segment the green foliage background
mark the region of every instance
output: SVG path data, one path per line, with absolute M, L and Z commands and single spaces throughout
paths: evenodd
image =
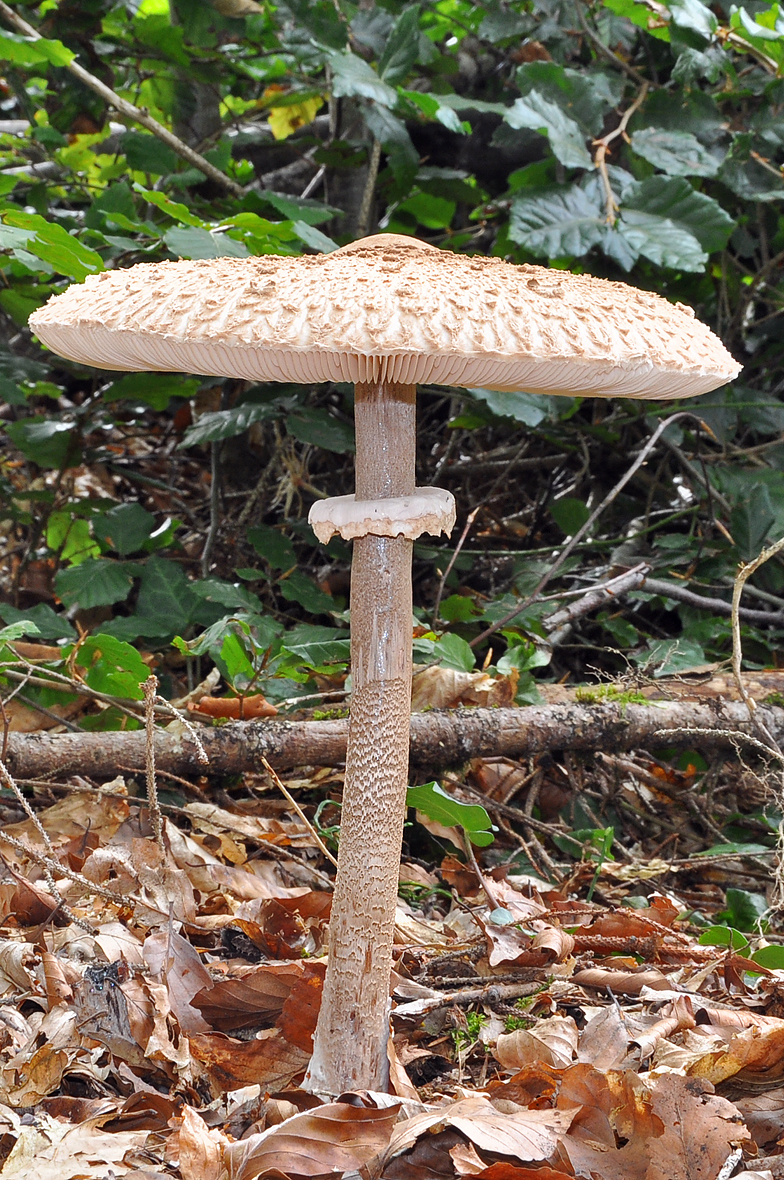
M 78 622 L 94 635 L 93 665 L 131 670 L 137 648 L 171 652 L 175 636 L 192 678 L 208 655 L 240 693 L 260 684 L 275 700 L 307 691 L 346 664 L 345 592 L 331 588 L 350 558 L 345 545 L 317 546 L 303 522 L 311 496 L 351 490 L 351 390 L 207 383 L 196 375 L 103 375 L 44 354 L 26 332 L 27 317 L 50 294 L 101 269 L 163 259 L 328 251 L 374 228 L 421 236 L 448 250 L 486 253 L 623 280 L 693 306 L 746 368 L 738 382 L 694 403 L 713 436 L 674 426 L 649 463 L 569 561 L 558 584 L 564 589 L 644 558 L 661 578 L 724 598 L 739 561 L 750 559 L 784 527 L 784 346 L 784 14 L 765 0 L 736 5 L 688 0 L 612 0 L 591 5 L 565 0 L 430 0 L 422 4 L 231 0 L 46 1 L 15 7 L 43 36 L 36 42 L 0 24 L 0 399 L 5 430 L 0 468 L 5 559 L 0 617 L 32 624 L 46 641 L 73 643 Z M 623 469 L 663 412 L 658 406 L 433 389 L 422 392 L 421 482 L 441 481 L 457 493 L 462 518 L 482 500 L 485 514 L 446 581 L 437 629 L 426 630 L 448 554 L 437 542 L 417 546 L 418 607 L 424 625 L 417 658 L 468 671 L 475 663 L 468 642 L 520 600 Z M 535 697 L 533 673 L 584 678 L 587 667 L 682 671 L 727 657 L 728 620 L 657 594 L 642 593 L 580 626 L 550 664 L 541 604 L 530 609 L 494 644 L 491 667 L 521 671 L 521 700 Z M 245 190 L 239 197 L 209 180 L 151 133 L 117 116 L 65 68 L 73 60 L 172 129 Z M 194 511 L 194 485 L 209 466 L 241 508 L 262 471 L 285 455 L 288 484 L 244 517 L 224 498 L 219 543 L 202 562 L 209 529 L 209 479 Z M 752 666 L 776 661 L 781 629 L 747 627 L 745 651 Z M 751 584 L 759 605 L 781 606 L 784 571 L 772 563 Z

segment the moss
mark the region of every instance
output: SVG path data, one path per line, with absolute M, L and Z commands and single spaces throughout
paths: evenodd
M 606 684 L 593 686 L 583 686 L 576 689 L 575 698 L 579 703 L 616 703 L 624 706 L 632 703 L 637 704 L 649 704 L 648 700 L 640 690 L 622 689 L 613 684 Z

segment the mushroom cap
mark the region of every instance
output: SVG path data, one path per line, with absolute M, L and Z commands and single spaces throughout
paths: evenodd
M 429 383 L 546 394 L 664 398 L 687 397 L 703 393 L 735 377 L 741 369 L 714 334 L 683 305 L 621 283 L 530 265 L 515 266 L 497 258 L 457 255 L 400 235 L 380 234 L 325 255 L 290 257 L 272 256 L 139 264 L 91 276 L 50 300 L 30 318 L 30 326 L 48 347 L 71 360 L 113 370 L 181 371 L 254 380 L 311 383 L 326 381 Z

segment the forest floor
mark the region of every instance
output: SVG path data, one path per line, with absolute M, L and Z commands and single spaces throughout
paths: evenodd
M 4 652 L 7 692 L 3 757 L 18 778 L 3 772 L 0 973 L 0 1177 L 170 1177 L 199 1180 L 337 1176 L 410 1180 L 467 1176 L 498 1180 L 590 1176 L 600 1180 L 711 1180 L 739 1175 L 784 1177 L 784 934 L 776 869 L 782 773 L 775 747 L 737 719 L 747 707 L 730 672 L 716 662 L 669 677 L 581 668 L 572 652 L 539 688 L 538 706 L 520 696 L 521 668 L 498 663 L 474 671 L 419 661 L 414 709 L 455 710 L 456 726 L 480 709 L 554 716 L 555 727 L 579 707 L 583 730 L 612 710 L 615 737 L 575 740 L 568 726 L 542 749 L 511 753 L 484 748 L 461 764 L 436 768 L 449 805 L 440 813 L 426 784 L 412 797 L 401 866 L 392 993 L 391 1094 L 360 1093 L 325 1104 L 301 1088 L 319 1004 L 339 822 L 341 758 L 309 758 L 227 774 L 157 760 L 158 813 L 147 799 L 142 702 L 85 683 L 85 631 L 62 674 L 56 672 L 58 648 L 16 639 Z M 168 688 L 160 724 L 197 727 L 206 747 L 224 731 L 276 734 L 285 715 L 303 742 L 343 725 L 345 667 L 314 672 L 296 700 L 275 698 L 279 718 L 225 721 L 218 672 L 173 650 L 142 657 Z M 149 511 L 171 508 L 167 484 L 176 483 L 189 526 L 178 560 L 196 573 L 213 511 L 208 456 L 144 453 L 136 446 L 137 469 L 147 480 Z M 249 499 L 227 480 L 211 568 L 224 576 L 245 559 L 237 520 Z M 496 552 L 477 562 L 486 597 L 505 594 L 501 549 L 514 535 L 514 513 L 496 503 L 482 534 Z M 782 732 L 781 672 L 744 673 L 742 694 L 764 706 L 769 734 Z M 71 471 L 115 500 L 129 493 L 120 453 L 116 466 Z M 18 580 L 24 600 L 56 604 L 46 563 L 31 561 Z M 293 456 L 267 480 L 295 500 L 325 472 L 293 467 Z M 74 696 L 65 706 L 29 696 L 37 676 L 69 675 Z M 30 751 L 63 731 L 69 757 L 19 774 Z M 312 592 L 345 594 L 345 567 L 320 568 L 312 558 Z M 430 601 L 446 579 L 433 556 L 418 565 L 418 595 Z M 687 701 L 704 709 L 706 732 L 682 734 Z M 126 733 L 104 732 L 100 719 L 120 707 L 132 716 Z M 494 487 L 506 467 L 493 453 L 473 466 Z M 78 765 L 83 725 L 105 772 Z M 640 737 L 641 716 L 660 716 L 665 735 Z M 459 475 L 467 507 L 483 496 Z M 546 469 L 550 444 L 527 456 Z M 76 620 L 88 630 L 101 613 Z

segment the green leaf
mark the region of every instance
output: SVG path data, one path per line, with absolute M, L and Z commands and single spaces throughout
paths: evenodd
M 617 226 L 618 230 L 633 250 L 660 266 L 691 272 L 704 270 L 708 255 L 702 249 L 698 240 L 692 233 L 668 218 L 624 206 Z
M 142 571 L 137 602 L 137 614 L 162 624 L 165 635 L 183 632 L 191 621 L 194 611 L 194 605 L 198 602 L 184 570 L 180 565 L 156 555 L 150 557 Z
M 164 240 L 169 250 L 177 257 L 189 259 L 209 259 L 227 256 L 246 257 L 250 254 L 246 245 L 229 237 L 223 233 L 211 233 L 200 227 L 171 227 L 164 236 Z
M 340 215 L 342 211 L 338 208 L 324 204 L 318 201 L 289 194 L 280 193 L 269 190 L 264 190 L 259 194 L 266 203 L 271 206 L 287 220 L 303 222 L 309 225 L 316 225 Z
M 121 399 L 125 399 L 146 404 L 159 412 L 167 409 L 172 397 L 191 398 L 195 396 L 201 383 L 200 379 L 179 374 L 149 372 L 151 373 L 130 373 L 115 380 L 102 394 L 103 400 L 110 403 Z
M 137 651 L 127 643 L 107 634 L 88 636 L 79 646 L 77 660 L 79 666 L 86 668 L 85 681 L 93 689 L 107 694 L 135 700 L 143 699 L 142 683 L 149 677 L 150 672 Z
M 760 966 L 770 970 L 779 971 L 784 970 L 784 946 L 772 944 L 767 946 L 758 948 L 751 956 L 751 959 Z
M 327 628 L 318 628 L 326 637 L 307 640 L 300 643 L 291 641 L 286 637 L 280 652 L 290 654 L 303 664 L 312 669 L 332 665 L 346 666 L 350 657 L 350 640 L 346 638 L 338 638 L 340 632 Z
M 473 397 L 487 404 L 493 413 L 501 417 L 508 417 L 534 428 L 542 422 L 554 419 L 555 415 L 552 400 L 549 396 L 516 392 L 495 391 L 481 388 L 471 388 L 466 391 Z
M 6 426 L 6 432 L 20 451 L 30 460 L 43 468 L 61 469 L 67 466 L 76 466 L 81 460 L 81 453 L 73 424 L 56 420 L 47 420 L 40 417 L 19 419 Z
M 504 120 L 514 129 L 529 128 L 547 136 L 553 152 L 559 161 L 567 167 L 591 169 L 594 165 L 585 145 L 585 136 L 575 120 L 566 115 L 561 108 L 543 97 L 538 91 L 532 89 L 527 96 L 517 99 L 507 112 Z
M 637 663 L 655 667 L 653 674 L 656 678 L 675 675 L 691 671 L 698 671 L 704 668 L 708 662 L 706 655 L 700 644 L 686 638 L 681 638 L 676 640 L 663 640 L 649 641 L 647 651 L 634 657 Z
M 396 91 L 389 85 L 383 81 L 367 62 L 347 49 L 343 53 L 330 52 L 328 56 L 333 75 L 332 92 L 334 97 L 361 97 L 369 99 L 389 108 L 394 107 L 397 101 Z
M 104 268 L 103 261 L 98 253 L 87 247 L 58 224 L 50 222 L 39 215 L 18 210 L 7 210 L 2 214 L 6 225 L 30 231 L 25 247 L 37 257 L 50 264 L 56 272 L 80 282 L 90 274 L 101 272 Z
M 401 82 L 408 76 L 419 55 L 419 29 L 420 9 L 418 4 L 407 4 L 395 21 L 387 39 L 383 53 L 378 62 L 378 71 L 382 80 L 391 85 Z
M 295 569 L 291 574 L 281 580 L 278 585 L 281 594 L 286 600 L 297 602 L 313 615 L 327 614 L 336 609 L 336 604 L 332 596 L 321 590 L 303 571 Z
M 637 210 L 665 218 L 692 234 L 705 252 L 712 253 L 725 248 L 735 226 L 735 221 L 718 202 L 704 194 L 696 191 L 687 180 L 654 176 L 628 187 L 623 197 L 623 208 Z
M 416 655 L 423 656 L 428 663 L 437 662 L 443 667 L 465 672 L 473 672 L 476 662 L 475 654 L 465 639 L 449 631 L 437 638 L 432 632 L 413 640 L 413 650 Z
M 94 534 L 123 556 L 141 549 L 155 528 L 155 517 L 136 502 L 126 502 L 117 506 L 93 518 L 93 530 Z
M 748 940 L 741 931 L 728 926 L 718 925 L 712 925 L 702 932 L 698 939 L 699 945 L 710 946 L 720 946 L 731 947 L 734 951 L 743 952 L 749 948 Z
M 484 4 L 485 13 L 478 31 L 478 36 L 482 39 L 496 43 L 519 37 L 528 31 L 533 20 L 528 14 L 524 15 L 499 4 L 490 5 Z
M 712 177 L 716 175 L 722 160 L 709 152 L 692 133 L 675 131 L 652 127 L 647 127 L 633 133 L 631 140 L 632 149 L 655 166 L 671 176 L 699 176 Z
M 550 513 L 558 526 L 566 536 L 573 536 L 586 523 L 590 516 L 590 510 L 584 502 L 574 497 L 563 497 L 552 502 L 549 507 Z
M 66 607 L 76 607 L 85 610 L 98 606 L 105 606 L 125 601 L 130 593 L 134 576 L 138 571 L 138 567 L 130 563 L 122 563 L 100 558 L 87 560 L 79 565 L 58 572 L 55 578 L 55 591 Z
M 765 927 L 764 916 L 769 910 L 767 899 L 763 894 L 735 888 L 726 888 L 726 909 L 716 916 L 727 920 L 729 924 L 738 930 L 752 932 Z
M 764 546 L 776 518 L 768 487 L 763 483 L 750 481 L 745 495 L 740 498 L 733 508 L 730 518 L 730 530 L 738 549 L 739 557 L 745 562 L 751 561 L 758 556 Z
M 533 254 L 550 258 L 565 258 L 580 257 L 602 241 L 606 227 L 605 210 L 581 188 L 575 185 L 565 189 L 553 187 L 532 195 L 532 190 L 522 190 L 512 201 L 509 232 L 510 238 Z
M 0 630 L 0 648 L 6 645 L 14 642 L 26 636 L 39 634 L 39 630 L 37 626 L 34 622 L 28 620 L 20 621 L 13 622 Z M 5 613 L 4 607 L 2 613 Z
M 459 827 L 467 834 L 472 844 L 484 848 L 494 841 L 492 821 L 484 808 L 476 804 L 465 804 L 453 798 L 435 782 L 430 783 L 407 789 L 406 800 L 407 806 L 415 808 L 436 822 L 448 827 Z
M 180 445 L 181 450 L 202 443 L 234 437 L 242 433 L 252 424 L 278 417 L 281 412 L 280 405 L 274 403 L 246 403 L 228 410 L 209 412 L 201 415 L 187 430 Z
M 172 149 L 155 136 L 135 131 L 127 130 L 123 135 L 121 149 L 126 158 L 129 168 L 157 175 L 168 175 L 176 170 L 179 158 Z
M 260 556 L 265 559 L 273 569 L 290 569 L 296 565 L 296 555 L 290 540 L 282 534 L 279 530 L 266 525 L 258 525 L 250 528 L 246 535 L 248 541 Z
M 288 432 L 303 443 L 321 447 L 329 451 L 340 454 L 354 453 L 354 431 L 350 423 L 343 422 L 332 415 L 327 410 L 315 407 L 306 407 L 285 419 Z
M 53 510 L 48 519 L 45 534 L 47 546 L 54 551 L 59 552 L 61 561 L 70 565 L 77 565 L 88 558 L 100 556 L 101 550 L 92 538 L 89 521 L 75 516 L 72 512 L 67 510 Z
M 34 40 L 3 32 L 0 36 L 0 59 L 22 66 L 35 66 L 45 62 L 63 68 L 75 59 L 75 54 L 58 40 L 54 39 L 38 38 Z
M 709 40 L 713 37 L 717 30 L 719 25 L 717 18 L 709 8 L 698 0 L 667 0 L 667 6 L 671 12 L 674 23 L 681 28 L 688 29 Z
M 461 121 L 455 110 L 440 101 L 440 96 L 436 96 L 429 93 L 407 90 L 399 88 L 398 92 L 400 96 L 410 102 L 429 118 L 439 122 L 449 130 L 459 134 L 465 134 L 469 126 Z
M 625 18 L 658 39 L 670 41 L 670 34 L 667 25 L 658 14 L 654 12 L 646 5 L 635 0 L 603 0 L 604 6 L 617 15 Z
M 58 615 L 48 604 L 40 603 L 22 610 L 7 604 L 0 604 L 0 616 L 8 624 L 23 624 L 27 629 L 21 634 L 35 634 L 45 641 L 51 641 L 63 638 L 72 640 L 76 638 L 75 630 L 63 615 Z
M 522 65 L 517 71 L 515 80 L 522 96 L 525 97 L 536 90 L 541 96 L 562 109 L 565 114 L 579 125 L 586 137 L 601 135 L 606 114 L 618 105 L 622 98 L 623 87 L 618 75 L 607 75 L 594 63 L 589 73 L 565 68 L 553 61 L 534 61 Z
M 292 227 L 299 238 L 307 245 L 321 253 L 328 253 L 338 249 L 337 243 L 330 237 L 319 230 L 314 226 L 303 220 L 293 220 Z

